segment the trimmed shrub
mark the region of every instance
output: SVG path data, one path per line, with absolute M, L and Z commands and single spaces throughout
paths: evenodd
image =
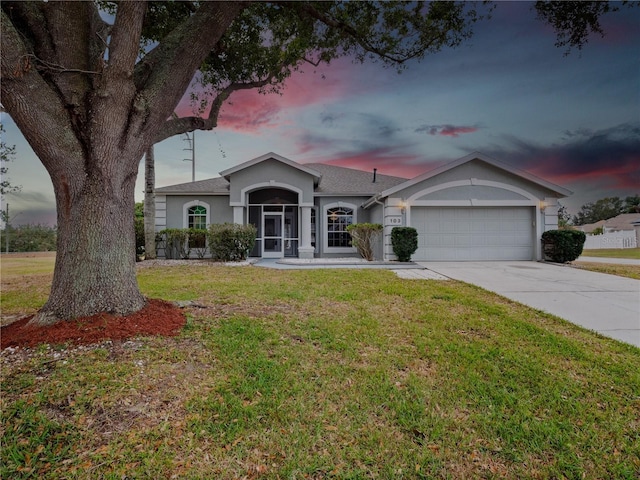
M 380 224 L 364 223 L 359 223 L 348 225 L 346 229 L 352 238 L 352 244 L 357 250 L 361 257 L 369 261 L 374 260 L 374 244 L 384 227 Z
M 586 238 L 585 233 L 577 230 L 552 230 L 542 233 L 542 239 L 543 251 L 546 259 L 559 263 L 564 263 L 572 261 L 576 259 L 581 255 Z
M 190 249 L 188 239 L 188 229 L 168 228 L 158 233 L 164 238 L 165 252 L 165 258 L 170 259 L 188 259 L 190 255 Z
M 244 225 L 228 223 L 222 224 L 213 224 L 209 226 L 208 234 L 209 242 L 209 249 L 213 259 L 224 261 L 238 261 L 245 260 L 255 243 L 257 231 L 255 226 L 251 224 Z
M 409 262 L 412 254 L 418 249 L 418 234 L 416 229 L 412 227 L 394 227 L 391 232 L 391 239 L 393 251 L 400 262 Z
M 202 259 L 204 258 L 208 250 L 206 241 L 207 233 L 207 229 L 201 229 L 190 228 L 188 231 L 188 239 L 189 249 L 195 251 L 197 258 Z

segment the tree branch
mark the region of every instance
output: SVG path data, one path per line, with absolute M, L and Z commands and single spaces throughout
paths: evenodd
M 361 36 L 354 27 L 344 22 L 335 19 L 319 11 L 311 4 L 306 2 L 298 4 L 294 4 L 294 8 L 296 8 L 310 17 L 323 23 L 328 26 L 338 30 L 346 34 L 350 37 L 367 52 L 373 53 L 381 58 L 397 64 L 402 64 L 415 57 L 420 55 L 421 51 L 416 51 L 408 55 L 399 56 L 395 56 L 386 51 L 376 47 Z
M 231 23 L 246 6 L 246 2 L 202 2 L 195 13 L 175 29 L 137 64 L 134 78 L 139 92 L 146 97 L 151 115 L 149 122 L 155 123 L 159 126 L 163 124 L 177 105 L 192 80 L 193 76 L 203 61 L 222 37 Z
M 33 54 L 27 54 L 22 58 L 26 61 L 22 62 L 25 64 L 30 63 L 28 59 L 33 59 L 38 64 L 43 66 L 41 67 L 36 66 L 36 68 L 49 72 L 62 73 L 80 73 L 94 75 L 99 75 L 103 73 L 100 71 L 92 71 L 73 68 L 69 68 L 62 65 L 49 62 L 45 61 Z
M 156 137 L 155 144 L 173 136 L 178 135 L 196 130 L 210 130 L 216 128 L 220 111 L 225 101 L 230 97 L 233 92 L 243 90 L 257 89 L 272 84 L 278 74 L 287 65 L 279 65 L 281 66 L 268 74 L 265 78 L 250 82 L 235 82 L 230 84 L 217 94 L 213 101 L 209 113 L 206 118 L 195 116 L 176 118 L 166 121 Z
M 123 74 L 128 78 L 132 77 L 134 67 L 139 51 L 139 40 L 141 35 L 145 13 L 147 7 L 146 2 L 138 1 L 140 2 L 120 2 L 114 24 L 111 33 L 111 39 L 109 47 L 108 60 L 109 68 L 105 80 L 122 76 Z
M 64 99 L 54 87 L 46 81 L 38 71 L 31 66 L 30 62 L 24 62 L 31 54 L 23 40 L 23 36 L 16 28 L 6 13 L 1 11 L 2 34 L 1 49 L 1 72 L 2 80 L 0 84 L 3 107 L 11 116 L 52 177 L 65 175 L 66 170 L 61 169 L 66 162 L 72 170 L 83 166 L 82 149 L 75 135 L 61 134 L 61 130 L 74 131 L 69 116 L 61 115 L 66 106 Z M 77 153 L 76 158 L 64 157 L 65 162 L 55 153 L 73 151 Z M 48 155 L 40 154 L 48 151 Z

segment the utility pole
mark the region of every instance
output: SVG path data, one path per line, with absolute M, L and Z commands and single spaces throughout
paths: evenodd
M 183 161 L 187 161 L 192 162 L 192 182 L 195 182 L 195 131 L 192 131 L 190 137 L 188 131 L 185 135 L 185 141 L 189 142 L 189 147 L 182 150 L 191 151 L 191 159 L 183 159 Z

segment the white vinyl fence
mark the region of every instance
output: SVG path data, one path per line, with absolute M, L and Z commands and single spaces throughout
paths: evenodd
M 617 248 L 621 249 L 628 248 L 635 248 L 638 246 L 635 231 L 620 231 L 616 232 L 612 232 L 599 235 L 587 235 L 583 249 L 604 249 Z

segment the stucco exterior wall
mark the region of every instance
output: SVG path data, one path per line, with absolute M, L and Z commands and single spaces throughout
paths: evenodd
M 184 205 L 197 200 L 209 206 L 209 224 L 215 224 L 220 223 L 233 222 L 233 210 L 229 205 L 228 196 L 186 195 L 182 196 L 166 196 L 166 224 L 159 229 L 156 221 L 156 229 L 160 230 L 164 228 L 184 228 Z
M 461 180 L 477 179 L 505 184 L 524 190 L 541 200 L 548 196 L 554 196 L 553 192 L 526 179 L 481 161 L 471 161 L 422 181 L 394 194 L 394 196 L 401 197 L 406 199 L 414 196 L 427 188 Z M 496 191 L 492 192 L 485 187 L 471 185 L 467 187 L 461 187 L 456 191 L 449 192 L 442 190 L 433 193 L 433 199 L 441 198 L 448 200 L 452 199 L 455 194 L 462 195 L 462 199 L 478 198 L 471 195 L 507 195 L 504 191 L 499 193 Z M 497 197 L 494 199 L 502 199 Z
M 314 188 L 313 177 L 307 173 L 284 164 L 276 160 L 266 160 L 261 163 L 234 173 L 230 175 L 230 198 L 229 200 L 231 205 L 244 205 L 246 201 L 243 194 L 248 192 L 253 186 L 258 186 L 261 188 L 267 188 L 271 186 L 282 188 L 286 188 L 290 187 L 301 194 L 299 200 L 300 204 L 313 204 Z

